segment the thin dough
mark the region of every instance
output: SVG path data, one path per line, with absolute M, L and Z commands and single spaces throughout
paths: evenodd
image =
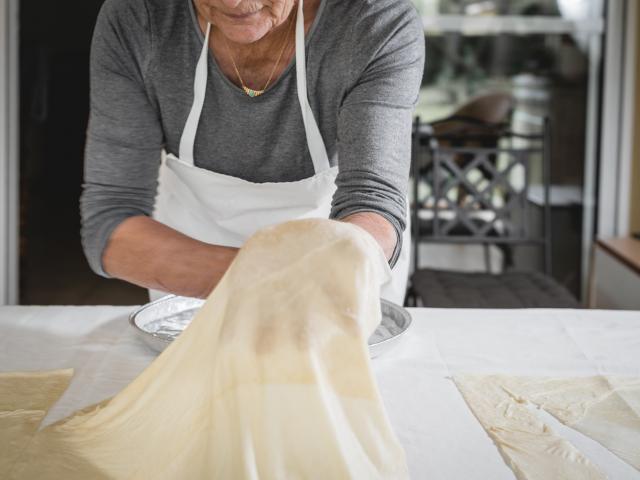
M 635 468 L 640 471 L 640 378 L 592 376 L 594 377 L 562 378 L 513 377 L 501 377 L 498 381 L 519 401 L 529 401 L 556 417 L 559 421 L 597 441 Z
M 379 291 L 390 272 L 383 253 L 370 235 L 355 226 L 327 220 L 303 220 L 265 229 L 250 239 L 187 330 L 123 391 L 109 401 L 39 431 L 9 478 L 30 479 L 169 479 L 286 479 L 408 479 L 405 455 L 390 426 L 370 369 L 367 339 L 380 321 Z
M 47 372 L 29 372 L 7 373 L 0 374 L 0 472 L 7 472 L 27 446 L 29 441 L 36 431 L 50 408 L 61 396 L 67 388 L 73 375 L 73 369 Z
M 566 480 L 597 480 L 606 478 L 598 469 L 571 444 L 557 435 L 545 424 L 526 408 L 523 401 L 518 401 L 504 388 L 504 377 L 479 375 L 456 375 L 454 380 L 465 400 L 483 427 L 495 443 L 506 462 L 519 480 L 544 480 L 560 478 Z

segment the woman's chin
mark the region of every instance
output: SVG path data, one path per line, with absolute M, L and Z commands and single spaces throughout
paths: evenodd
M 223 35 L 231 42 L 239 44 L 250 44 L 256 42 L 266 36 L 270 29 L 267 25 L 241 25 L 237 24 L 235 25 L 224 25 L 219 27 Z

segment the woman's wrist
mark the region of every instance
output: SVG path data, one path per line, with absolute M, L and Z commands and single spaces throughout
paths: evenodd
M 392 224 L 384 217 L 378 213 L 366 211 L 367 212 L 357 212 L 341 219 L 341 221 L 357 225 L 365 230 L 373 236 L 382 249 L 387 259 L 390 260 L 393 256 L 398 239 L 396 231 Z
M 210 293 L 220 280 L 235 257 L 237 249 L 207 244 L 184 235 L 148 217 L 140 216 L 127 219 L 114 230 L 103 255 L 103 264 L 107 273 L 112 277 L 121 279 L 145 288 L 149 288 L 179 295 L 204 298 Z
M 197 268 L 200 278 L 195 289 L 192 296 L 198 298 L 206 299 L 216 287 L 237 255 L 238 249 L 234 248 L 210 245 L 206 245 L 204 254 L 201 259 L 195 259 L 196 261 L 201 260 L 201 265 L 209 267 Z

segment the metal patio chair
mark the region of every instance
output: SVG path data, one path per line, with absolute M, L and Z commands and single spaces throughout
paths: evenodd
M 408 303 L 427 307 L 484 308 L 526 308 L 539 307 L 562 308 L 578 308 L 579 304 L 566 288 L 551 277 L 551 254 L 549 158 L 549 130 L 546 124 L 541 135 L 521 135 L 508 131 L 503 126 L 486 134 L 480 131 L 470 134 L 457 132 L 437 135 L 433 130 L 425 129 L 417 118 L 414 127 L 412 170 L 414 203 L 412 212 L 414 269 L 411 279 Z M 420 268 L 420 247 L 424 243 L 451 244 L 475 244 L 484 246 L 486 272 L 463 272 Z M 532 162 L 537 158 L 542 162 L 544 199 L 542 235 L 533 235 L 530 220 L 528 195 Z M 518 271 L 513 268 L 512 247 L 530 245 L 544 249 L 542 271 Z M 503 253 L 502 273 L 490 273 L 489 249 L 491 245 L 499 246 Z M 420 198 L 418 185 L 424 172 L 428 172 L 431 190 L 425 198 Z M 499 141 L 483 143 L 481 138 L 487 135 L 492 139 L 499 137 Z M 518 147 L 517 142 L 526 142 L 526 146 Z

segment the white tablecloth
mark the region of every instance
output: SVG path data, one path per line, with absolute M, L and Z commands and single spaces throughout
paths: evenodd
M 373 366 L 388 413 L 407 454 L 413 479 L 514 480 L 514 475 L 504 463 L 494 445 L 470 412 L 450 378 L 455 372 L 477 372 L 528 375 L 573 376 L 608 374 L 640 376 L 640 312 L 573 311 L 567 310 L 460 310 L 412 309 L 413 325 L 396 349 L 375 360 Z M 2 307 L 0 311 L 0 371 L 41 370 L 73 367 L 77 371 L 71 386 L 44 422 L 49 423 L 65 416 L 80 408 L 112 396 L 142 371 L 154 359 L 154 354 L 134 336 L 127 319 L 132 307 Z M 614 479 L 640 479 L 640 474 L 591 440 L 543 415 L 555 430 L 569 440 Z

